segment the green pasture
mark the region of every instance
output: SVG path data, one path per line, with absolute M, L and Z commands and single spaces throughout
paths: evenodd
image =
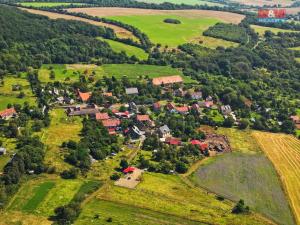
M 300 64 L 300 58 L 296 58 L 296 62 L 297 60 Z
M 218 111 L 220 110 L 214 109 L 210 110 L 209 109 L 209 113 L 208 111 L 207 116 L 213 120 L 214 122 L 219 123 L 223 123 L 224 121 L 224 116 Z
M 159 4 L 166 2 L 172 3 L 174 4 L 178 4 L 195 5 L 200 5 L 217 6 L 224 6 L 221 4 L 207 1 L 199 0 L 137 0 L 140 2 L 152 3 Z
M 33 105 L 35 102 L 35 98 L 32 93 L 29 83 L 25 78 L 20 78 L 16 76 L 5 76 L 3 82 L 4 80 L 4 84 L 0 86 L 0 110 L 6 109 L 8 104 L 24 104 L 24 102 L 28 102 L 28 103 Z M 13 91 L 12 89 L 13 85 L 19 85 L 22 89 L 23 90 Z M 21 98 L 18 98 L 19 93 L 24 91 L 25 97 Z
M 10 160 L 13 153 L 15 153 L 15 150 L 16 142 L 15 138 L 10 138 L 0 137 L 0 142 L 1 140 L 3 144 L 1 145 L 6 149 L 7 153 L 4 155 L 0 155 L 0 172 L 2 172 L 5 166 L 9 161 Z
M 192 179 L 198 185 L 213 192 L 230 199 L 236 201 L 240 199 L 244 199 L 246 204 L 250 206 L 250 209 L 265 215 L 280 224 L 294 224 L 292 213 L 291 213 L 287 199 L 282 189 L 281 184 L 276 172 L 271 163 L 262 153 L 253 154 L 233 153 L 229 153 L 217 157 L 211 162 L 202 166 L 192 175 Z
M 134 56 L 141 60 L 146 60 L 148 57 L 148 55 L 144 50 L 134 46 L 129 45 L 119 42 L 107 39 L 99 38 L 99 39 L 104 41 L 108 43 L 115 52 L 125 52 L 129 57 Z
M 123 188 L 112 185 L 107 185 L 101 188 L 97 196 L 98 199 L 114 202 L 118 204 L 125 204 L 129 206 L 151 210 L 161 213 L 167 213 L 171 216 L 176 216 L 195 221 L 212 224 L 263 224 L 261 219 L 252 214 L 240 216 L 232 214 L 231 210 L 233 206 L 231 202 L 226 200 L 222 201 L 217 200 L 215 195 L 196 187 L 190 186 L 188 182 L 178 176 L 149 173 L 143 173 L 142 182 L 134 189 Z M 85 213 L 81 213 L 81 218 L 85 218 Z
M 28 7 L 49 7 L 64 6 L 68 6 L 72 4 L 75 5 L 85 5 L 85 3 L 75 3 L 59 2 L 22 2 L 18 4 L 20 4 L 20 5 Z
M 265 33 L 265 31 L 270 31 L 276 34 L 278 34 L 280 32 L 296 32 L 298 31 L 283 29 L 277 28 L 267 27 L 255 25 L 251 25 L 251 28 L 255 30 L 255 32 L 256 32 L 261 36 L 263 36 Z
M 80 138 L 79 134 L 82 128 L 81 118 L 77 117 L 68 117 L 63 109 L 55 109 L 50 112 L 51 122 L 50 126 L 42 130 L 40 134 L 42 142 L 46 145 L 45 164 L 51 166 L 55 166 L 57 171 L 60 172 L 71 167 L 69 164 L 64 161 L 64 153 L 60 147 L 63 142 L 71 140 L 78 141 Z
M 150 40 L 154 43 L 159 43 L 163 46 L 176 47 L 181 44 L 189 42 L 201 42 L 203 46 L 215 48 L 218 46 L 222 46 L 227 47 L 237 45 L 234 43 L 209 37 L 202 36 L 203 31 L 214 25 L 218 22 L 222 22 L 223 21 L 213 18 L 189 18 L 180 16 L 172 15 L 135 15 L 133 16 L 114 16 L 110 18 L 129 24 L 136 27 L 149 36 Z M 176 19 L 181 21 L 181 24 L 171 24 L 163 22 L 167 18 L 171 18 Z

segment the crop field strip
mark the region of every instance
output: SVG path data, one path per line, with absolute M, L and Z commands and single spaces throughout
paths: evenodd
M 140 2 L 150 3 L 161 4 L 165 2 L 176 4 L 180 4 L 193 5 L 200 5 L 217 6 L 225 6 L 219 3 L 212 2 L 200 0 L 137 0 Z
M 293 137 L 288 135 L 280 134 L 275 134 L 260 132 L 254 132 L 254 136 L 257 140 L 261 146 L 264 151 L 270 159 L 274 165 L 278 172 L 283 183 L 288 196 L 289 196 L 290 203 L 295 215 L 296 221 L 300 224 L 300 193 L 299 189 L 300 185 L 300 141 Z
M 88 23 L 93 25 L 100 26 L 108 27 L 114 30 L 117 36 L 121 38 L 131 38 L 135 40 L 137 40 L 137 38 L 129 31 L 125 29 L 111 24 L 107 24 L 102 22 L 99 22 L 83 18 L 69 15 L 67 15 L 56 13 L 40 10 L 34 9 L 30 9 L 19 7 L 21 9 L 26 11 L 30 13 L 47 16 L 48 17 L 51 19 L 61 19 L 72 20 L 76 20 Z

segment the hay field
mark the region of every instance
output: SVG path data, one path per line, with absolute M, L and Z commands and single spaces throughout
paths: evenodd
M 276 4 L 277 6 L 277 4 L 281 4 L 283 6 L 288 6 L 292 4 L 294 2 L 291 0 L 233 0 L 233 2 L 236 2 L 241 4 L 248 5 L 260 6 L 260 7 L 265 5 L 272 6 Z
M 125 16 L 149 15 L 170 15 L 186 17 L 191 18 L 212 18 L 224 21 L 225 22 L 238 24 L 246 16 L 239 14 L 219 11 L 205 10 L 162 10 L 146 9 L 126 8 L 122 8 L 114 7 L 116 8 L 106 7 L 92 7 L 90 8 L 77 8 L 67 9 L 67 11 L 72 12 L 82 12 L 94 16 L 102 17 Z
M 114 30 L 117 36 L 121 38 L 132 38 L 136 41 L 136 37 L 129 31 L 123 28 L 113 25 L 95 21 L 87 19 L 74 16 L 61 14 L 57 13 L 50 12 L 34 9 L 20 8 L 18 9 L 24 10 L 30 13 L 34 14 L 43 15 L 48 17 L 51 19 L 58 19 L 75 20 L 85 22 L 93 25 L 100 26 L 108 27 Z
M 221 4 L 212 2 L 201 0 L 137 0 L 140 2 L 151 3 L 160 4 L 166 2 L 175 4 L 179 4 L 194 5 L 200 5 L 217 6 L 224 6 Z
M 289 198 L 291 207 L 294 212 L 297 223 L 300 224 L 300 141 L 294 137 L 290 135 L 280 134 L 276 134 L 264 132 L 254 132 L 254 136 L 260 145 L 263 150 L 274 165 L 283 183 L 286 192 Z
M 300 32 L 298 31 L 290 30 L 277 28 L 267 27 L 255 25 L 250 25 L 253 30 L 254 28 L 255 32 L 256 32 L 261 36 L 263 36 L 265 32 L 266 31 L 270 31 L 276 34 L 278 34 L 280 32 L 284 33 L 284 32 L 288 33 L 286 32 Z

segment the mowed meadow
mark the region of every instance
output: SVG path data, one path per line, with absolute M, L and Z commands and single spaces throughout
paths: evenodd
M 300 166 L 300 141 L 294 137 L 290 135 L 269 133 L 265 132 L 254 132 L 254 136 L 262 149 L 274 165 L 278 173 L 283 184 L 285 190 L 289 198 L 291 206 L 296 218 L 297 223 L 300 224 Z
M 281 182 L 272 164 L 261 150 L 259 145 L 253 137 L 251 131 L 242 131 L 235 129 L 219 128 L 218 133 L 226 135 L 229 139 L 233 152 L 210 158 L 203 163 L 195 173 L 190 176 L 191 180 L 201 187 L 209 190 L 231 200 L 236 201 L 243 199 L 248 206 L 253 210 L 262 214 L 279 224 L 295 225 L 292 212 L 290 209 L 288 200 L 282 187 Z
M 228 47 L 238 45 L 235 43 L 202 35 L 203 31 L 219 22 L 238 23 L 245 17 L 239 14 L 224 12 L 219 12 L 204 10 L 171 10 L 173 11 L 163 10 L 115 8 L 73 8 L 67 10 L 70 12 L 82 12 L 94 16 L 105 17 L 119 21 L 133 26 L 139 29 L 143 32 L 148 35 L 151 41 L 156 44 L 160 44 L 164 46 L 172 47 L 176 47 L 181 44 L 191 42 L 201 43 L 208 47 L 215 48 L 219 46 Z M 180 20 L 182 24 L 170 24 L 163 21 L 168 18 Z

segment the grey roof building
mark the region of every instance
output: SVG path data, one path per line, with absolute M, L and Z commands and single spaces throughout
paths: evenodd
M 127 95 L 136 94 L 138 94 L 139 93 L 137 88 L 133 87 L 134 88 L 126 88 L 125 91 Z

